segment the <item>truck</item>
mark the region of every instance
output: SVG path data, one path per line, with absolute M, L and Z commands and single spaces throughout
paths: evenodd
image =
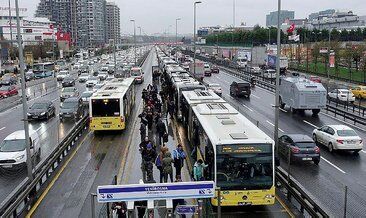
M 250 62 L 251 60 L 251 53 L 250 51 L 242 50 L 238 50 L 236 56 L 235 60 L 238 67 L 239 68 L 245 68 L 247 65 L 249 60 Z
M 192 76 L 197 79 L 199 80 L 203 80 L 204 76 L 204 70 L 205 72 L 204 63 L 203 61 L 196 60 L 195 64 L 194 66 L 194 62 L 191 62 L 189 65 L 189 70 Z M 194 70 L 195 67 L 195 72 Z
M 276 69 L 277 60 L 277 56 L 271 54 L 267 55 L 267 64 L 268 68 L 272 69 Z M 285 74 L 288 68 L 288 58 L 286 57 L 280 57 L 280 72 L 281 74 Z
M 327 94 L 325 87 L 320 83 L 316 83 L 305 78 L 299 77 L 281 77 L 279 85 L 279 104 L 280 108 L 284 109 L 286 105 L 288 106 L 293 113 L 299 112 L 300 113 L 304 113 L 305 110 L 311 110 L 314 117 L 320 112 L 320 110 L 326 108 Z

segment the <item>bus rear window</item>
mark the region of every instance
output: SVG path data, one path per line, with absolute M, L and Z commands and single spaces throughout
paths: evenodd
M 120 104 L 118 99 L 93 99 L 92 102 L 92 117 L 115 117 L 120 116 Z

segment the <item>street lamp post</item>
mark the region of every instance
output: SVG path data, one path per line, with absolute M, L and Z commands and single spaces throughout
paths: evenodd
M 281 4 L 281 0 L 278 0 L 278 5 L 277 24 L 277 53 L 276 72 L 276 81 L 275 100 L 275 120 L 274 137 L 276 149 L 276 155 L 278 158 L 278 139 L 279 119 L 279 94 L 280 66 L 281 46 L 281 28 L 280 30 L 281 24 L 280 20 Z
M 129 21 L 133 22 L 134 28 L 134 64 L 136 67 L 136 32 L 135 21 L 136 20 L 132 19 Z
M 18 0 L 15 0 L 16 15 L 17 23 L 17 38 L 19 55 L 19 59 L 21 78 L 22 101 L 23 111 L 23 121 L 25 134 L 26 154 L 27 173 L 30 180 L 31 182 L 33 179 L 32 166 L 30 148 L 31 144 L 30 146 L 31 141 L 29 139 L 29 130 L 27 112 L 27 104 L 25 82 L 25 74 L 24 69 L 25 63 L 24 65 L 23 49 L 20 24 L 19 9 Z
M 178 35 L 177 37 L 178 33 L 178 21 L 182 19 L 180 18 L 176 18 L 176 29 L 175 40 L 176 50 L 175 54 L 176 58 L 175 57 L 176 61 L 178 61 L 177 57 L 178 43 Z
M 201 1 L 197 1 L 195 2 L 194 3 L 194 40 L 193 38 L 194 44 L 194 53 L 193 68 L 193 74 L 195 77 L 196 73 L 196 5 L 202 3 Z

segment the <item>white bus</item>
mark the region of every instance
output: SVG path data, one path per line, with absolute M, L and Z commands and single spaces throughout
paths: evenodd
M 112 80 L 105 85 L 99 90 L 93 94 L 89 101 L 90 129 L 94 131 L 105 130 L 122 130 L 126 128 L 126 123 L 132 112 L 133 107 L 135 103 L 135 97 L 134 78 L 121 78 Z
M 228 103 L 206 103 L 197 105 L 192 107 L 193 115 L 189 117 L 189 128 L 191 132 L 189 139 L 189 144 L 193 146 L 193 151 L 196 160 L 201 159 L 209 166 L 204 171 L 205 180 L 211 180 L 215 181 L 216 186 L 221 188 L 221 206 L 260 205 L 269 205 L 274 204 L 275 200 L 274 165 L 274 141 Z M 211 199 L 212 205 L 218 206 L 217 197 Z

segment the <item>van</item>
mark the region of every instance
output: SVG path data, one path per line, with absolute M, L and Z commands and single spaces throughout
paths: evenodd
M 132 69 L 131 67 L 130 75 L 131 73 L 131 77 L 135 79 L 135 83 L 139 83 L 139 84 L 143 83 L 144 79 L 144 76 L 141 68 L 139 67 L 133 67 Z
M 244 96 L 248 98 L 250 97 L 251 91 L 250 83 L 246 82 L 236 82 L 234 80 L 230 86 L 230 95 L 233 96 L 237 97 Z
M 26 153 L 25 130 L 19 130 L 14 132 L 9 135 L 1 142 L 0 147 L 0 167 L 5 169 L 12 169 L 21 168 L 26 166 L 27 157 Z M 30 150 L 32 161 L 35 158 L 40 159 L 41 152 L 39 135 L 35 132 L 31 133 L 30 134 L 29 140 L 30 144 Z
M 263 77 L 269 79 L 275 79 L 276 77 L 276 70 L 272 69 L 267 69 L 263 71 Z

